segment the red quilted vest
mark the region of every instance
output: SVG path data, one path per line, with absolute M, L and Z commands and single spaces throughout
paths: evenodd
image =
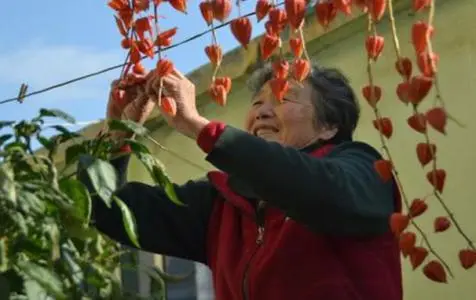
M 401 267 L 398 246 L 391 233 L 371 238 L 340 238 L 321 235 L 312 232 L 302 225 L 288 218 L 278 209 L 271 207 L 266 207 L 263 226 L 259 228 L 256 222 L 256 212 L 251 203 L 232 191 L 227 184 L 227 174 L 215 170 L 207 175 L 221 195 L 219 200 L 215 202 L 209 226 L 207 251 L 209 267 L 212 269 L 216 300 L 378 300 L 402 300 L 402 290 Z M 321 157 L 327 154 L 333 146 L 328 145 L 320 148 L 310 155 Z M 397 193 L 395 197 L 397 210 L 400 210 L 400 197 Z

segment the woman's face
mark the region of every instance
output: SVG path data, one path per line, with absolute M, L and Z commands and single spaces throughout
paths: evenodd
M 270 87 L 269 82 L 265 84 L 252 100 L 251 108 L 248 112 L 245 125 L 246 130 L 250 133 L 269 141 L 274 141 L 284 145 L 299 148 L 305 147 L 315 142 L 320 139 L 325 140 L 332 138 L 336 133 L 337 129 L 316 128 L 315 110 L 311 101 L 314 91 L 309 83 L 306 82 L 302 84 L 290 79 L 290 85 L 289 90 L 285 96 L 282 103 L 279 103 L 274 96 Z

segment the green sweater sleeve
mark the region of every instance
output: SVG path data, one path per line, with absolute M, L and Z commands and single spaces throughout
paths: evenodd
M 316 232 L 332 235 L 342 235 L 365 236 L 380 234 L 388 231 L 388 218 L 394 210 L 394 186 L 392 182 L 383 183 L 374 169 L 372 164 L 381 157 L 375 149 L 365 143 L 355 142 L 345 142 L 335 147 L 327 156 L 320 158 L 313 157 L 296 149 L 269 142 L 232 127 L 227 126 L 216 141 L 212 150 L 206 159 L 221 170 L 239 178 L 253 190 L 259 198 L 279 208 L 291 218 L 306 225 Z

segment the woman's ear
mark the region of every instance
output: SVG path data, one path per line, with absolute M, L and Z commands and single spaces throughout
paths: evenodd
M 319 140 L 323 140 L 327 141 L 333 138 L 337 135 L 338 131 L 338 128 L 334 126 L 331 127 L 326 125 L 327 126 L 323 126 L 320 131 L 318 137 Z

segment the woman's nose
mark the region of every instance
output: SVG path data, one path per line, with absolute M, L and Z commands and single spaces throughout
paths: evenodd
M 274 108 L 273 104 L 266 102 L 265 101 L 257 110 L 256 115 L 256 119 L 263 119 L 272 118 L 274 115 Z

